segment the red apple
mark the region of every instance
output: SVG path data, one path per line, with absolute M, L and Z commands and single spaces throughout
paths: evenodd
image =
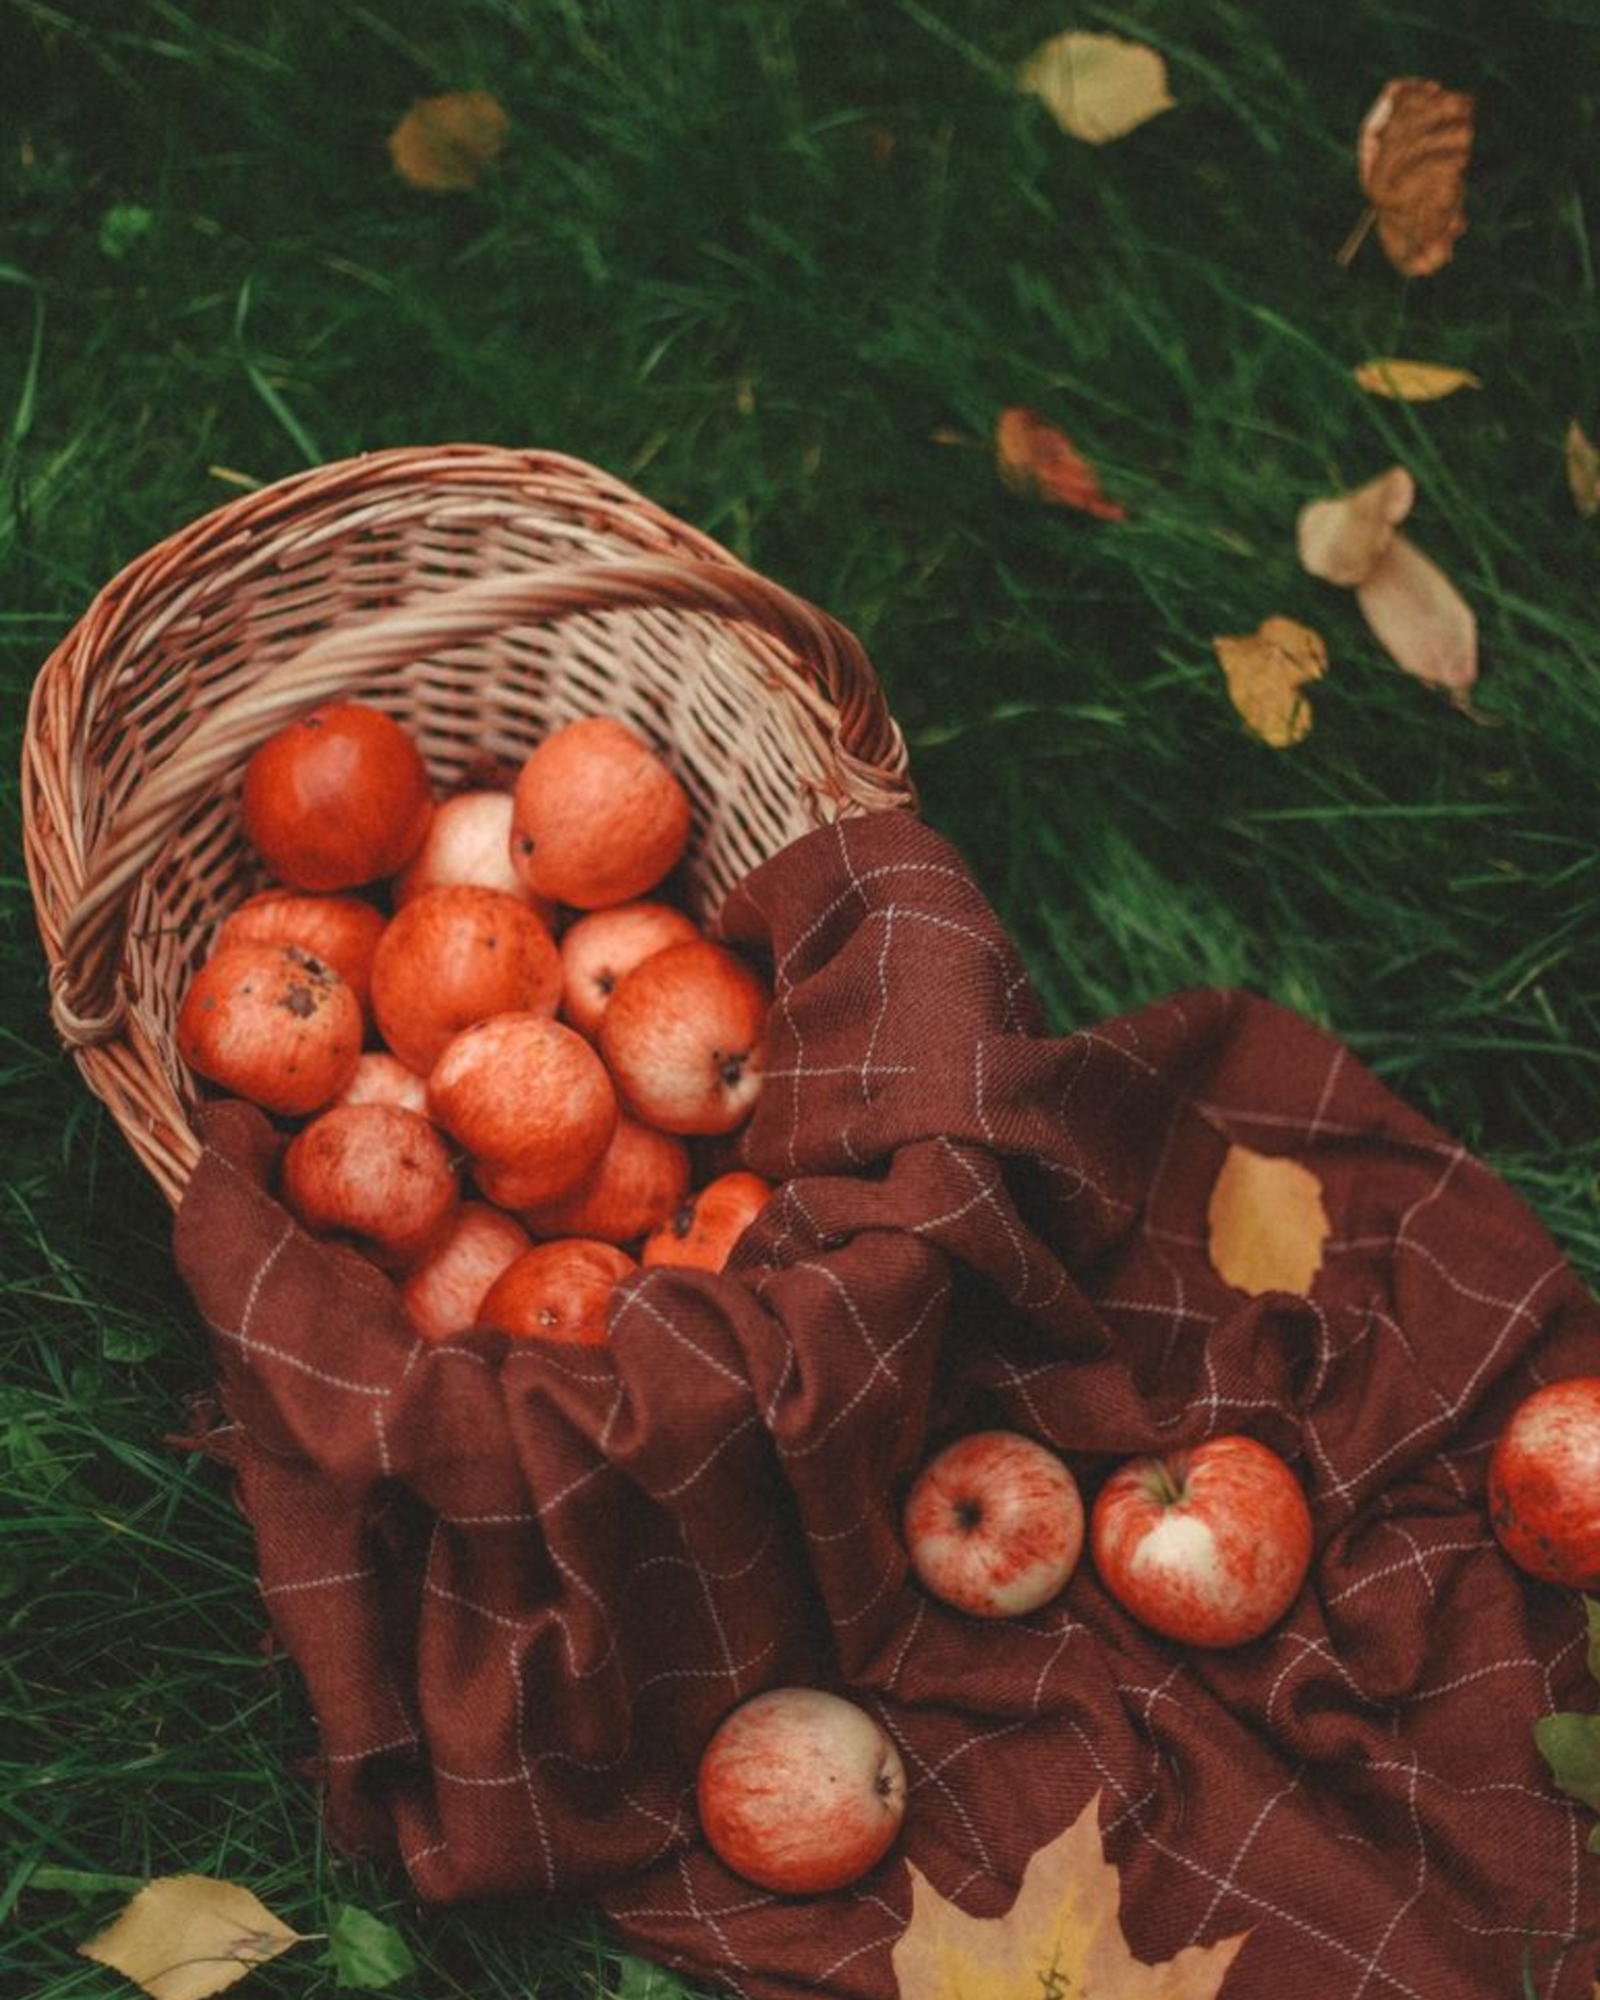
M 644 1266 L 669 1265 L 721 1271 L 742 1234 L 772 1196 L 771 1184 L 749 1171 L 735 1170 L 714 1179 L 688 1197 L 645 1239 L 640 1258 Z
M 554 1016 L 561 996 L 561 957 L 544 924 L 522 899 L 466 884 L 430 889 L 406 905 L 392 918 L 377 946 L 372 967 L 372 1006 L 382 1039 L 409 1068 L 428 1073 L 456 1032 L 494 1015 L 516 1012 Z
M 328 1103 L 352 1077 L 361 1051 L 362 1012 L 355 993 L 330 966 L 296 946 L 250 941 L 223 945 L 199 970 L 185 992 L 176 1023 L 177 1049 L 190 1068 L 226 1090 L 283 1116 L 301 1116 Z
M 335 1104 L 383 1103 L 395 1105 L 424 1117 L 428 1116 L 426 1078 L 408 1067 L 386 1051 L 366 1051 L 360 1056 L 348 1083 L 331 1102 Z
M 619 983 L 600 1026 L 600 1048 L 626 1105 L 643 1121 L 678 1134 L 720 1134 L 734 1129 L 749 1116 L 759 1096 L 769 998 L 765 985 L 746 963 L 721 945 L 699 939 L 667 947 L 647 958 Z
M 330 703 L 305 714 L 263 741 L 246 762 L 240 807 L 244 832 L 277 878 L 300 889 L 323 891 L 357 887 L 397 872 L 422 842 L 434 810 L 428 774 L 419 749 L 405 729 L 386 714 L 360 703 Z
M 513 1218 L 484 1203 L 463 1202 L 446 1232 L 407 1276 L 401 1290 L 402 1302 L 416 1330 L 430 1341 L 439 1341 L 480 1324 L 480 1309 L 485 1295 L 508 1265 L 532 1247 L 527 1234 Z
M 478 1308 L 481 1322 L 520 1338 L 537 1338 L 580 1345 L 602 1346 L 607 1338 L 607 1317 L 611 1294 L 617 1281 L 637 1268 L 633 1259 L 614 1246 L 593 1240 L 564 1239 L 536 1245 L 507 1266 L 489 1289 Z
M 884 1856 L 902 1824 L 906 1802 L 905 1774 L 898 1750 L 878 1722 L 864 1710 L 835 1695 L 810 1687 L 781 1687 L 761 1693 L 737 1707 L 723 1720 L 702 1754 L 698 1767 L 697 1802 L 702 1829 L 715 1854 L 729 1869 L 758 1886 L 789 1894 L 812 1894 L 837 1889 L 860 1878 Z
M 1286 1612 L 1306 1579 L 1312 1552 L 1312 1525 L 1306 1499 L 1293 1473 L 1280 1456 L 1250 1437 L 1229 1434 L 1163 1458 L 1141 1458 L 1119 1468 L 1101 1490 L 1092 1513 L 1090 1539 L 1094 1561 L 1104 1585 L 1137 1620 L 1166 1637 L 1205 1647 L 1237 1646 L 1261 1635 Z
M 644 1236 L 680 1207 L 690 1185 L 690 1160 L 684 1142 L 640 1123 L 620 1114 L 609 1146 L 595 1169 L 577 1190 L 552 1204 L 528 1209 L 523 1218 L 536 1236 L 581 1236 L 623 1245 Z M 517 1190 L 514 1175 L 495 1175 L 491 1171 L 485 1190 L 495 1200 Z
M 558 728 L 535 749 L 518 776 L 514 794 L 512 861 L 525 887 L 532 893 L 581 909 L 596 909 L 639 897 L 657 884 L 676 864 L 686 848 L 692 813 L 685 789 L 663 761 L 634 732 L 612 718 L 594 716 Z
M 552 926 L 557 912 L 553 901 L 529 896 L 512 864 L 510 854 L 513 802 L 509 791 L 473 790 L 454 795 L 437 806 L 423 843 L 392 886 L 395 907 L 403 907 L 430 888 L 467 885 L 491 889 L 530 903 L 547 927 Z
M 993 1429 L 964 1436 L 940 1452 L 922 1471 L 908 1495 L 903 1518 L 904 1539 L 916 1574 L 928 1590 L 957 1609 L 979 1617 L 1016 1616 L 1036 1610 L 1062 1590 L 1077 1565 L 1084 1539 L 1084 1511 L 1074 1476 L 1058 1455 L 1028 1437 Z
M 1600 1585 L 1600 1378 L 1583 1376 L 1556 1380 L 1531 1393 L 1514 1411 L 1495 1446 L 1488 1472 L 1488 1501 L 1491 1524 L 1505 1551 L 1520 1567 L 1537 1578 L 1588 1591 Z
M 404 1269 L 426 1255 L 455 1214 L 459 1196 L 455 1172 L 441 1135 L 427 1120 L 393 1105 L 370 1103 L 325 1111 L 296 1135 L 285 1153 L 281 1175 L 286 1205 L 312 1234 L 345 1238 L 387 1269 Z
M 682 912 L 663 903 L 637 901 L 587 914 L 574 922 L 562 937 L 563 992 L 562 1017 L 587 1037 L 594 1039 L 617 983 L 636 966 L 666 946 L 695 940 L 699 934 L 694 922 Z
M 541 1015 L 520 1012 L 498 1015 L 460 1032 L 447 1046 L 428 1077 L 430 1115 L 473 1156 L 475 1163 L 515 1179 L 515 1198 L 507 1205 L 528 1207 L 555 1200 L 578 1187 L 599 1162 L 611 1139 L 617 1116 L 615 1092 L 597 1053 L 574 1031 Z M 501 1199 L 478 1172 L 479 1183 L 493 1199 Z
M 354 992 L 367 1022 L 371 1022 L 370 997 L 372 962 L 387 920 L 376 907 L 353 895 L 318 895 L 285 888 L 269 888 L 248 898 L 227 917 L 219 929 L 213 950 L 240 942 L 252 941 L 295 946 L 332 967 Z

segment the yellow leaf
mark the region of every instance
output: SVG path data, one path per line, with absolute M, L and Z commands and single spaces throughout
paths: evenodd
M 1348 587 L 1362 584 L 1392 543 L 1396 525 L 1408 516 L 1415 499 L 1415 484 L 1409 471 L 1395 466 L 1351 493 L 1309 503 L 1301 510 L 1297 524 L 1297 547 L 1303 567 L 1312 575 Z
M 1580 514 L 1587 518 L 1600 512 L 1600 452 L 1575 419 L 1570 422 L 1566 438 L 1565 451 L 1568 481 L 1575 505 Z
M 1358 602 L 1371 631 L 1402 670 L 1427 683 L 1460 692 L 1474 685 L 1478 676 L 1477 627 L 1474 613 L 1444 573 L 1405 537 L 1396 534 L 1389 548 L 1358 588 Z
M 1208 1251 L 1213 1267 L 1226 1283 L 1253 1296 L 1272 1291 L 1307 1293 L 1322 1262 L 1322 1250 L 1330 1229 L 1318 1177 L 1302 1164 L 1284 1157 L 1263 1155 L 1236 1143 L 1229 1148 L 1208 1200 Z
M 912 1905 L 908 1926 L 891 1951 L 900 2000 L 1027 2000 L 1027 1996 L 1092 1994 L 1095 2000 L 1213 2000 L 1248 1933 L 1242 1933 L 1209 1946 L 1188 1946 L 1169 1961 L 1149 1965 L 1133 1958 L 1120 1926 L 1120 1877 L 1105 1859 L 1099 1834 L 1097 1793 L 1073 1824 L 1030 1858 L 1015 1903 L 1003 1917 L 972 1918 L 941 1896 L 914 1866 L 910 1866 Z
M 191 1874 L 153 1880 L 137 1893 L 107 1929 L 77 1949 L 81 1955 L 119 1971 L 159 2000 L 205 2000 L 243 1978 L 252 1968 L 276 1957 L 302 1939 L 271 1914 L 252 1893 L 227 1881 Z
M 1325 644 L 1315 631 L 1279 615 L 1265 619 L 1254 635 L 1224 636 L 1213 640 L 1233 704 L 1250 729 L 1272 747 L 1286 748 L 1302 740 L 1312 727 L 1311 707 L 1300 692 L 1303 685 L 1326 674 L 1328 662 Z
M 1446 396 L 1463 387 L 1481 388 L 1481 380 L 1469 371 L 1446 365 L 1380 356 L 1364 363 L 1353 371 L 1357 385 L 1368 393 L 1407 402 L 1430 401 Z
M 463 191 L 473 189 L 502 151 L 510 122 L 507 113 L 491 93 L 465 90 L 416 100 L 389 136 L 388 145 L 395 171 L 411 185 L 434 193 Z
M 1168 92 L 1166 65 L 1155 49 L 1111 35 L 1068 31 L 1046 41 L 1027 59 L 1018 75 L 1019 90 L 1040 97 L 1066 132 L 1093 145 L 1120 138 L 1176 103 Z

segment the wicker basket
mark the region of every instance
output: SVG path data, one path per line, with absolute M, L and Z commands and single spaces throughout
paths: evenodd
M 335 695 L 357 695 L 391 712 L 414 732 L 442 792 L 486 757 L 518 762 L 547 728 L 586 713 L 615 714 L 653 742 L 683 779 L 695 808 L 686 875 L 702 916 L 710 916 L 734 882 L 797 835 L 842 816 L 912 803 L 904 746 L 859 643 L 831 618 L 743 566 L 719 546 L 591 466 L 553 454 L 451 445 L 380 452 L 293 477 L 204 516 L 136 560 L 106 587 L 40 671 L 30 708 L 23 771 L 25 849 L 60 1035 L 169 1201 L 176 1205 L 200 1151 L 190 1120 L 198 1094 L 173 1042 L 177 1004 L 221 917 L 264 878 L 239 833 L 237 802 L 244 762 L 257 744 L 300 712 Z

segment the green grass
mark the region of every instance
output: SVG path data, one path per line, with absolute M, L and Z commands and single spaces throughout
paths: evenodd
M 1092 1020 L 1195 982 L 1240 981 L 1307 1011 L 1509 1175 L 1592 1281 L 1600 1274 L 1600 525 L 1574 513 L 1560 459 L 1569 417 L 1600 431 L 1593 162 L 1600 150 L 1600 19 L 1585 2 L 1130 0 L 1122 7 L 1007 0 L 467 0 L 429 7 L 330 0 L 0 0 L 0 668 L 12 774 L 28 685 L 43 655 L 121 563 L 248 482 L 377 445 L 460 438 L 548 445 L 605 464 L 861 632 L 910 739 L 929 818 L 958 842 L 1024 948 L 1057 1024 Z M 302 1930 L 348 1899 L 398 1921 L 418 1958 L 414 1999 L 610 1991 L 617 1955 L 582 1914 L 469 1922 L 415 1910 L 397 1884 L 330 1859 L 296 1763 L 315 1741 L 292 1671 L 262 1654 L 247 1535 L 215 1470 L 163 1443 L 206 1376 L 193 1316 L 171 1273 L 164 1212 L 50 1037 L 8 774 L 0 1071 L 8 1126 L 0 1372 L 0 1993 L 81 2000 L 122 1990 L 71 1952 L 108 1906 L 28 1886 L 33 1868 L 235 1873 Z M 1300 573 L 1292 542 L 1299 504 L 1400 460 L 1419 477 L 1414 533 L 1476 605 L 1485 647 L 1478 727 L 1379 656 L 1348 599 Z M 1468 233 L 1444 274 L 1406 285 L 1370 243 L 1347 270 L 1333 256 L 1360 212 L 1352 137 L 1384 79 L 1433 75 L 1480 98 Z M 1070 141 L 1007 80 L 1036 42 L 1066 26 L 1115 27 L 1164 49 L 1180 108 L 1103 151 Z M 1318 626 L 1334 656 L 1307 743 L 1277 755 L 1247 737 L 1227 703 L 1209 642 L 1276 611 Z M 503 170 L 473 195 L 430 199 L 390 175 L 383 138 L 415 94 L 492 87 L 516 121 Z M 1119 526 L 1019 502 L 994 479 L 988 444 L 996 409 L 1018 402 L 1067 428 L 1130 511 Z M 1465 364 L 1486 387 L 1413 410 L 1361 396 L 1347 370 L 1374 352 Z M 254 1976 L 254 1992 L 310 1997 L 335 1990 L 313 1947 Z

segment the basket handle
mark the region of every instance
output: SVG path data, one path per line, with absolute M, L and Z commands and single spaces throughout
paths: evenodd
M 483 578 L 406 603 L 363 622 L 327 632 L 204 717 L 170 760 L 139 785 L 86 858 L 81 891 L 62 923 L 60 957 L 52 973 L 52 1012 L 57 1031 L 70 1048 L 89 1046 L 114 1038 L 123 1018 L 116 977 L 127 916 L 138 882 L 193 804 L 275 729 L 365 677 L 432 651 L 479 640 L 502 628 L 586 613 L 667 605 L 755 624 L 794 652 L 799 694 L 815 698 L 815 712 L 833 723 L 835 747 L 854 797 L 887 805 L 910 803 L 904 746 L 866 654 L 856 637 L 824 611 L 746 568 L 722 562 L 642 557 Z

